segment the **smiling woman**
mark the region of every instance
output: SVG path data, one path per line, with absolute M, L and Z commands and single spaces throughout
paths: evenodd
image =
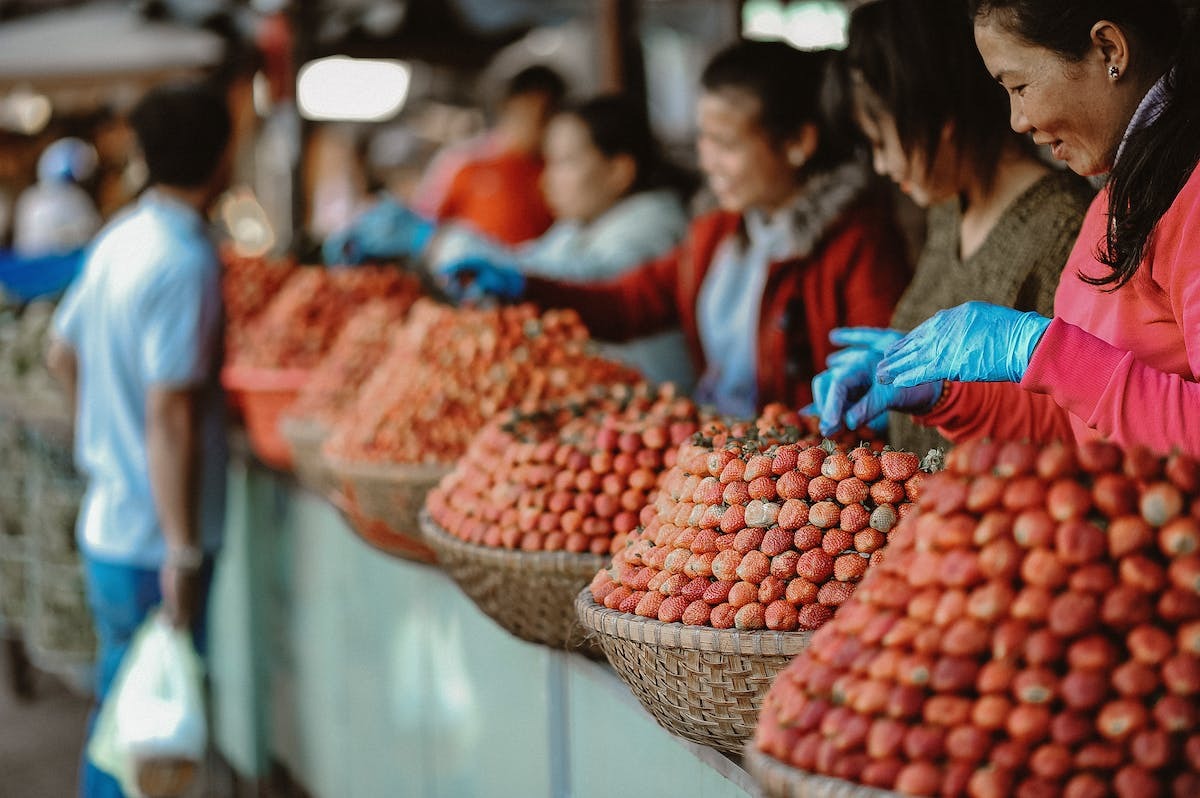
M 1185 33 L 1175 5 L 1168 0 L 978 0 L 974 4 L 976 39 L 989 72 L 1009 91 L 1013 127 L 1049 144 L 1073 170 L 1086 174 L 1110 173 L 1107 185 L 1091 206 L 1056 293 L 1054 319 L 973 302 L 938 314 L 887 350 L 863 403 L 871 413 L 885 406 L 929 411 L 919 420 L 938 427 L 953 440 L 983 436 L 1044 439 L 1069 433 L 1080 440 L 1103 436 L 1122 444 L 1200 455 L 1200 273 L 1200 176 L 1195 169 L 1200 153 L 1200 50 L 1195 49 L 1196 22 Z M 913 406 L 912 391 L 947 381 L 936 405 Z

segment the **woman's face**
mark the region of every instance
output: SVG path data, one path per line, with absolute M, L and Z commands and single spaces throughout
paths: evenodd
M 548 203 L 557 219 L 587 222 L 592 221 L 613 206 L 628 190 L 634 179 L 632 161 L 628 156 L 607 157 L 594 145 L 587 127 L 579 118 L 571 114 L 559 114 L 551 121 L 544 146 L 545 167 L 542 179 L 543 189 Z
M 786 146 L 775 143 L 760 124 L 760 101 L 750 94 L 734 88 L 702 93 L 697 106 L 698 137 L 697 144 L 700 165 L 722 209 L 740 213 L 753 209 L 771 212 L 784 206 L 796 191 L 795 165 L 789 163 Z
M 1076 173 L 1086 176 L 1101 174 L 1110 170 L 1126 126 L 1140 97 L 1131 94 L 1132 80 L 1114 81 L 1107 76 L 1108 64 L 1104 51 L 1095 45 L 1079 62 L 1067 62 L 1051 50 L 1024 42 L 999 23 L 985 20 L 975 25 L 976 42 L 987 68 L 1008 92 L 1011 106 L 1011 128 L 1020 133 L 1030 133 L 1037 144 L 1049 146 L 1054 157 L 1065 162 Z
M 873 163 L 876 173 L 890 179 L 919 206 L 926 207 L 947 200 L 959 192 L 959 181 L 948 133 L 944 134 L 939 142 L 932 165 L 929 164 L 924 152 L 918 149 L 910 153 L 906 151 L 901 141 L 894 116 L 868 103 L 857 102 L 855 114 L 858 126 L 871 146 Z

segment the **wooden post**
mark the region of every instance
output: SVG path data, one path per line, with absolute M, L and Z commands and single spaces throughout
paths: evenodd
M 646 93 L 644 67 L 639 32 L 636 0 L 598 0 L 597 15 L 598 19 L 600 76 L 600 91 L 605 92 L 622 92 L 644 101 Z

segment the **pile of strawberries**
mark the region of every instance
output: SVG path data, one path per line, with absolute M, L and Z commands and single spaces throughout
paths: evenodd
M 356 400 L 359 389 L 389 350 L 396 333 L 409 309 L 409 302 L 400 298 L 371 299 L 347 322 L 328 353 L 314 370 L 287 412 L 290 416 L 332 426 L 343 410 Z
M 289 369 L 311 369 L 317 365 L 333 344 L 345 323 L 370 299 L 388 298 L 409 307 L 420 295 L 421 289 L 418 278 L 389 267 L 360 267 L 352 269 L 326 269 L 318 267 L 301 267 L 296 269 L 262 313 L 251 322 L 238 348 L 230 350 L 234 364 L 262 368 Z
M 244 347 L 248 327 L 253 319 L 263 310 L 293 272 L 295 264 L 289 259 L 271 259 L 239 255 L 232 246 L 226 246 L 220 253 L 222 264 L 222 290 L 226 320 L 226 341 L 231 351 Z
M 672 385 L 659 388 L 614 386 L 578 400 L 552 403 L 532 413 L 515 410 L 500 414 L 482 430 L 448 476 L 430 493 L 426 504 L 434 520 L 450 533 L 474 543 L 513 549 L 605 553 L 619 550 L 635 527 L 664 470 L 674 464 L 677 446 L 698 431 L 702 415 L 692 401 L 676 396 Z
M 767 697 L 755 737 L 758 749 L 797 768 L 918 796 L 1062 796 L 1066 798 L 1200 796 L 1200 464 L 1180 455 L 1164 459 L 1098 442 L 1079 446 L 978 442 L 958 446 L 947 458 L 948 470 L 927 480 L 917 511 L 893 533 L 886 557 L 832 621 L 815 635 L 810 648 L 778 676 Z
M 551 310 L 541 313 L 530 304 L 487 309 L 456 309 L 419 301 L 372 376 L 363 384 L 356 402 L 341 418 L 323 447 L 326 455 L 353 462 L 450 464 L 463 455 L 472 439 L 497 412 L 517 407 L 533 410 L 544 401 L 572 396 L 583 385 L 602 386 L 639 381 L 636 371 L 598 356 L 578 315 L 568 310 Z
M 708 426 L 708 434 L 680 447 L 677 466 L 665 476 L 659 495 L 642 514 L 643 527 L 614 558 L 612 567 L 598 573 L 591 586 L 593 599 L 608 608 L 669 622 L 737 629 L 812 630 L 824 624 L 852 592 L 920 490 L 925 475 L 915 453 L 880 450 L 878 443 L 845 448 L 816 435 L 815 420 L 790 414 L 785 430 L 776 407 L 753 428 Z

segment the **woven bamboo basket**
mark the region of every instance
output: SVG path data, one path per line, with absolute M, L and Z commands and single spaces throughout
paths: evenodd
M 328 494 L 329 500 L 341 514 L 348 525 L 360 539 L 369 545 L 391 556 L 407 560 L 429 564 L 436 562 L 436 556 L 432 549 L 407 535 L 395 535 L 385 522 L 366 517 L 352 496 L 340 490 L 335 489 Z
M 353 462 L 327 457 L 326 460 L 342 491 L 366 519 L 381 522 L 387 527 L 390 539 L 395 539 L 391 545 L 415 546 L 426 554 L 428 561 L 433 561 L 433 553 L 424 542 L 420 529 L 419 514 L 424 506 L 426 495 L 451 469 L 451 465 L 409 464 Z
M 776 675 L 809 644 L 812 632 L 790 632 L 725 630 L 662 622 L 606 608 L 593 602 L 589 587 L 578 593 L 575 606 L 583 627 L 596 634 L 609 662 L 659 724 L 680 737 L 730 753 L 740 753 L 753 732 L 764 695 Z
M 420 520 L 425 539 L 437 554 L 438 563 L 483 612 L 512 634 L 526 641 L 556 648 L 583 648 L 583 653 L 599 658 L 604 656 L 593 638 L 587 638 L 575 611 L 574 598 L 611 559 L 610 555 L 564 552 L 530 552 L 478 545 L 457 538 L 438 525 L 425 510 Z
M 329 426 L 316 421 L 294 417 L 284 416 L 279 423 L 280 433 L 290 446 L 294 471 L 301 484 L 321 496 L 329 495 L 337 486 L 337 482 L 321 452 L 321 447 L 330 430 Z
M 751 744 L 747 745 L 744 753 L 743 764 L 759 784 L 768 798 L 902 798 L 899 793 L 874 788 L 826 776 L 808 773 L 785 764 L 758 750 Z

